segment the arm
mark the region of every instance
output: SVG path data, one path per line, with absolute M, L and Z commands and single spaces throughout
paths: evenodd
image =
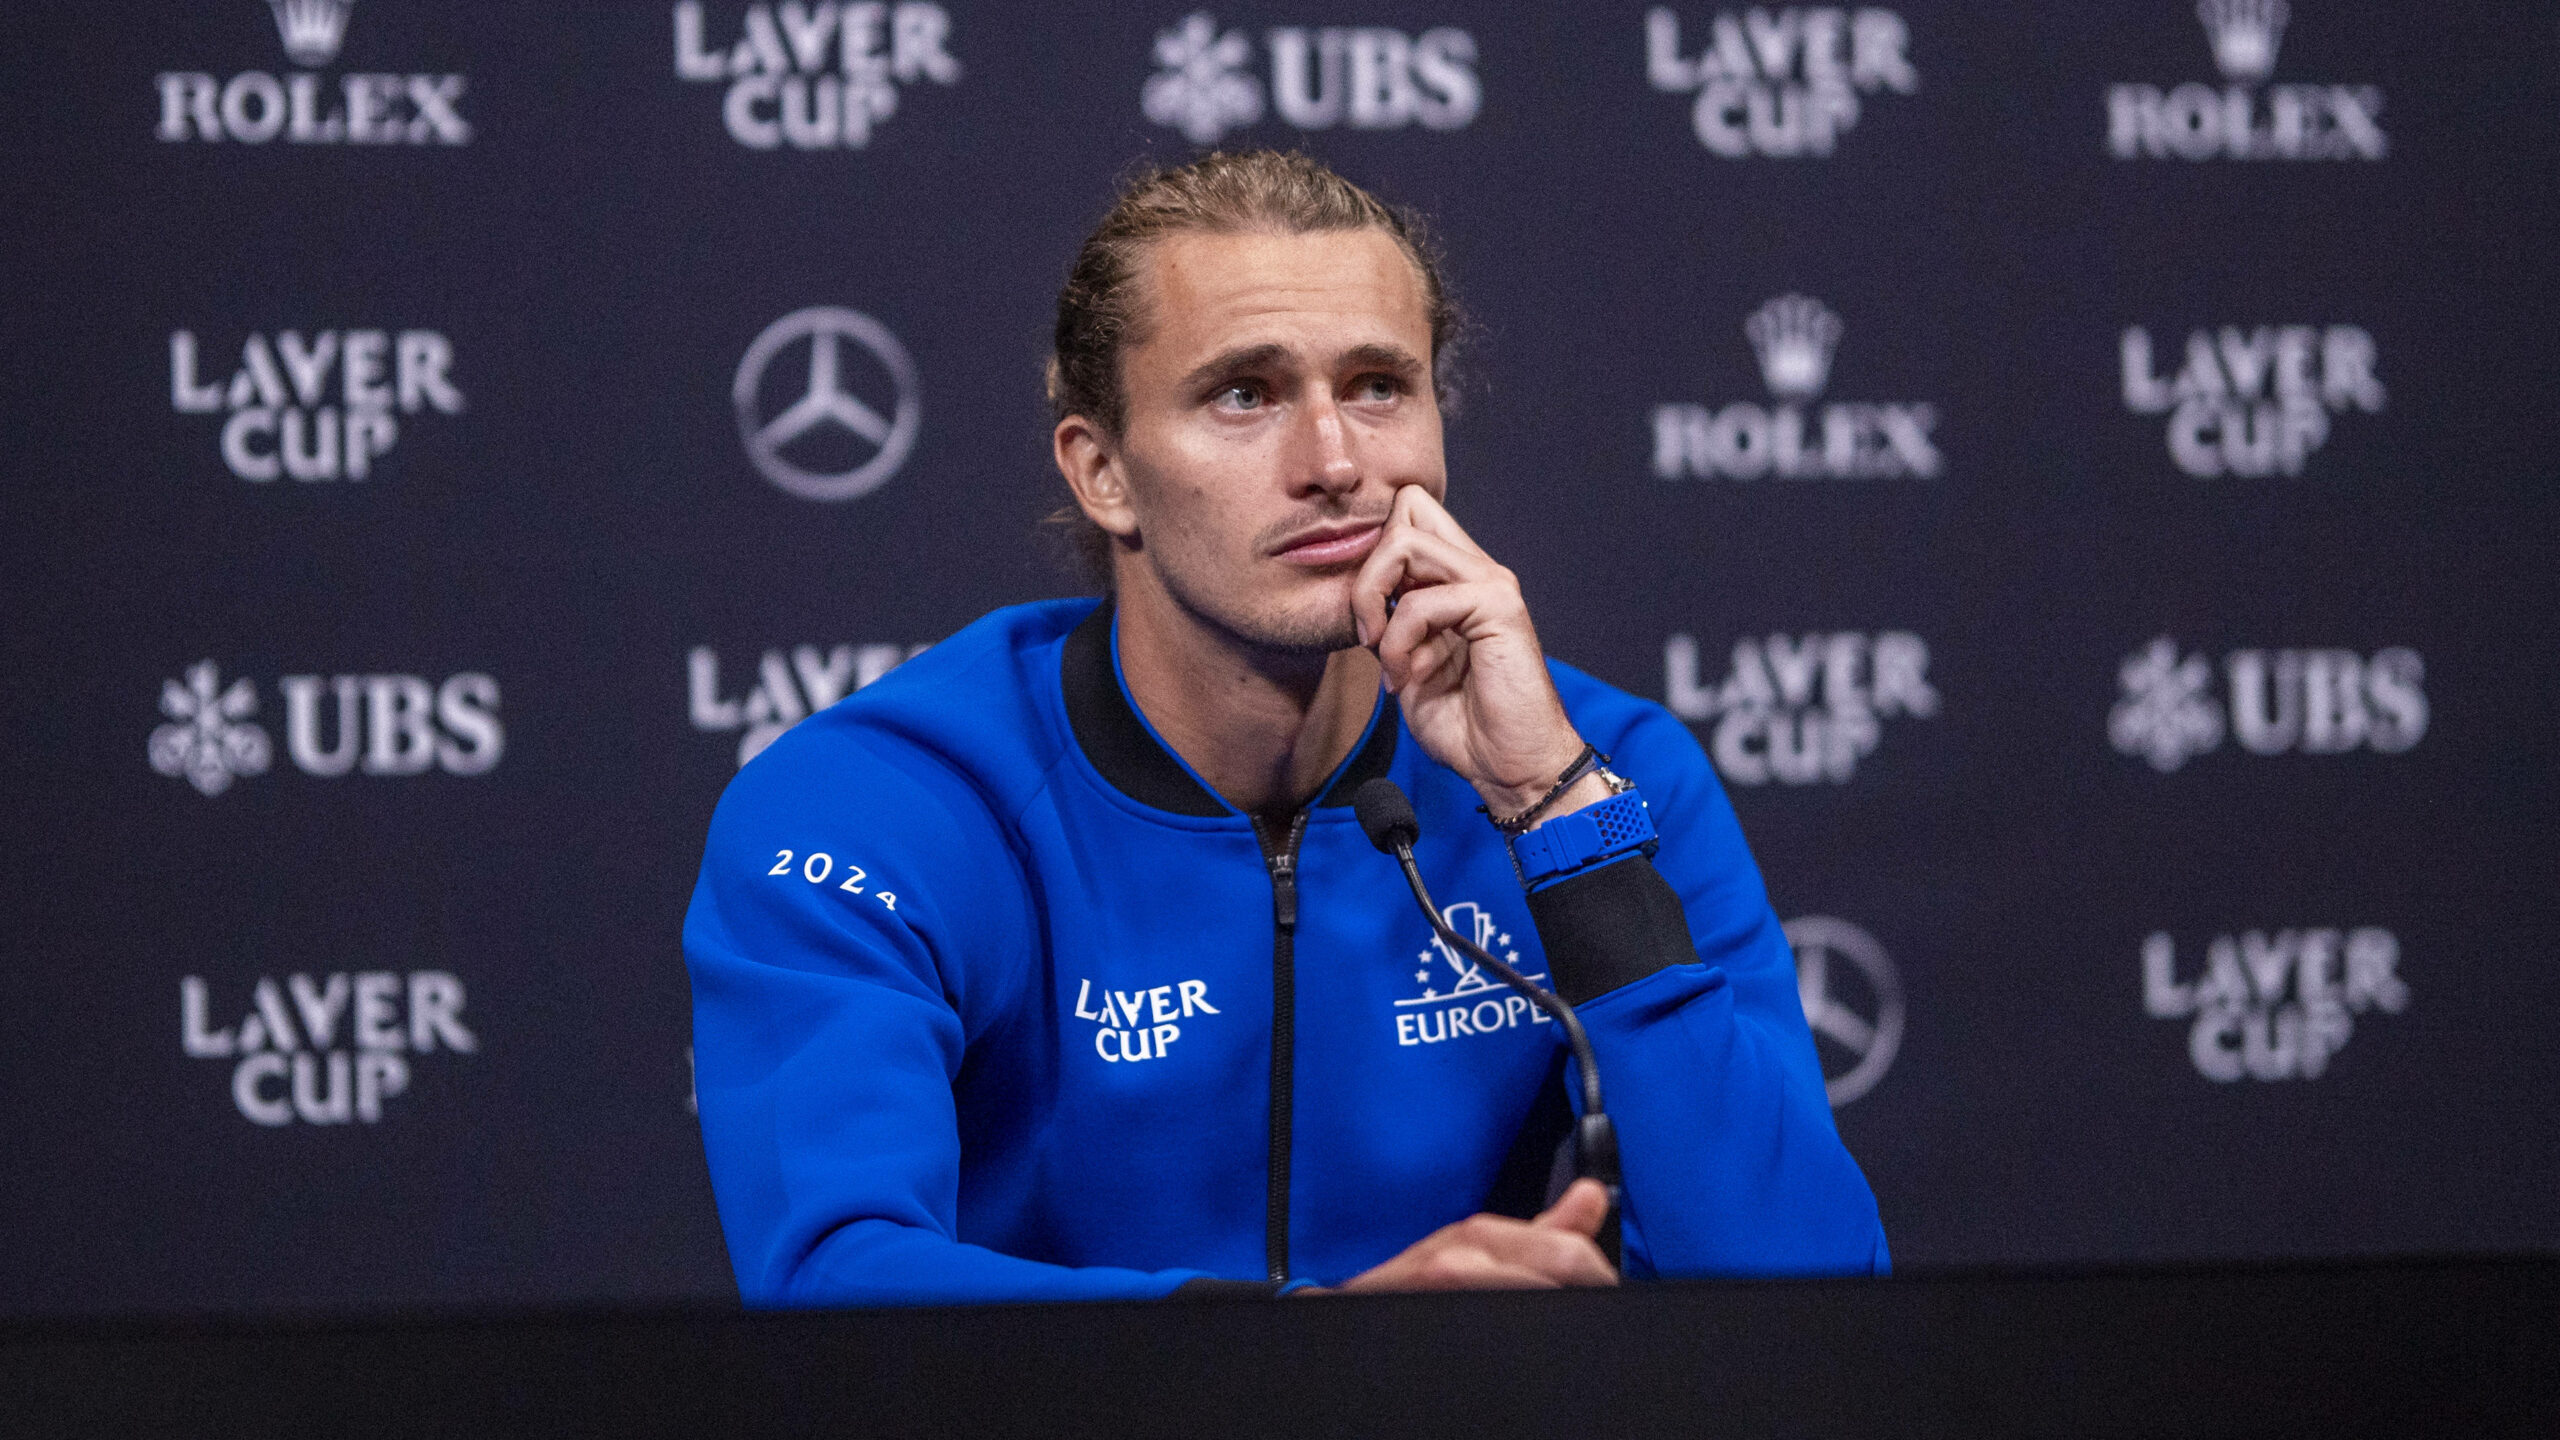
M 721 1221 L 743 1298 L 752 1306 L 883 1304 L 1160 1296 L 1201 1272 L 1060 1267 L 1009 1256 L 956 1239 L 960 1154 L 953 1088 L 973 1028 L 965 1017 L 996 1011 L 1037 945 L 1023 882 L 999 831 L 976 798 L 929 766 L 890 766 L 862 753 L 851 736 L 803 727 L 742 770 L 717 809 L 683 936 L 695 1004 L 695 1055 L 701 1127 Z
M 1838 1139 L 1794 984 L 1793 961 L 1722 790 L 1693 739 L 1667 711 L 1599 697 L 1594 686 L 1591 737 L 1642 790 L 1662 839 L 1659 863 L 1634 856 L 1541 889 L 1530 904 L 1561 993 L 1581 1005 L 1616 1121 L 1625 1176 L 1627 1261 L 1635 1273 L 1795 1273 L 1882 1270 L 1886 1253 L 1870 1190 Z M 1415 485 L 1398 491 L 1390 525 L 1353 586 L 1353 614 L 1422 748 L 1469 780 L 1495 815 L 1517 815 L 1536 802 L 1583 747 L 1537 642 L 1516 578 L 1479 549 L 1433 497 Z M 1604 799 L 1603 783 L 1586 777 L 1542 812 L 1549 821 Z
M 1634 856 L 1538 890 L 1530 905 L 1562 994 L 1577 1004 L 1601 1066 L 1625 1169 L 1629 1271 L 1674 1274 L 1882 1273 L 1888 1257 L 1871 1190 L 1837 1136 L 1797 989 L 1792 955 L 1721 787 L 1685 726 L 1656 707 L 1642 706 L 1598 739 L 1645 795 L 1663 842 L 1653 861 Z

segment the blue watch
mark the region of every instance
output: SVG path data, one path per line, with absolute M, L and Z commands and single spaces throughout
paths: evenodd
M 1629 781 L 1605 770 L 1599 772 L 1614 792 L 1606 801 L 1543 823 L 1510 841 L 1512 858 L 1523 887 L 1532 890 L 1636 852 L 1651 857 L 1660 842 L 1645 802 Z

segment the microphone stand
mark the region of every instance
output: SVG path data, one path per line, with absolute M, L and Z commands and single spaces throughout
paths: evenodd
M 1622 1269 L 1622 1239 L 1620 1219 L 1624 1193 L 1614 1126 L 1604 1109 L 1596 1057 L 1572 1006 L 1450 927 L 1432 899 L 1418 871 L 1412 848 L 1420 828 L 1399 788 L 1381 778 L 1368 783 L 1394 792 L 1393 803 L 1401 812 L 1389 823 L 1370 830 L 1370 839 L 1395 855 L 1415 898 L 1439 939 L 1486 969 L 1553 1018 L 1561 1026 L 1578 1069 L 1583 1106 L 1574 1134 L 1577 1175 L 1601 1181 L 1608 1193 L 1609 1209 L 1594 1240 L 1613 1269 Z M 1363 807 L 1364 829 L 1371 825 L 1367 807 Z

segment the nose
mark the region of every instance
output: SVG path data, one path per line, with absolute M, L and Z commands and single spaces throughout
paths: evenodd
M 1293 468 L 1292 494 L 1298 498 L 1337 497 L 1350 493 L 1361 484 L 1361 468 L 1353 453 L 1340 409 L 1329 390 L 1310 397 L 1305 407 L 1305 428 L 1301 438 L 1302 456 Z

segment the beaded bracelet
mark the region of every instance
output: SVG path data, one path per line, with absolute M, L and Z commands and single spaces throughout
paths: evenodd
M 1485 814 L 1498 831 L 1507 837 L 1515 837 L 1526 833 L 1536 821 L 1563 793 L 1587 774 L 1608 762 L 1608 757 L 1587 741 L 1579 754 L 1542 798 L 1518 815 L 1507 819 L 1493 816 L 1487 806 L 1478 805 L 1479 812 Z

